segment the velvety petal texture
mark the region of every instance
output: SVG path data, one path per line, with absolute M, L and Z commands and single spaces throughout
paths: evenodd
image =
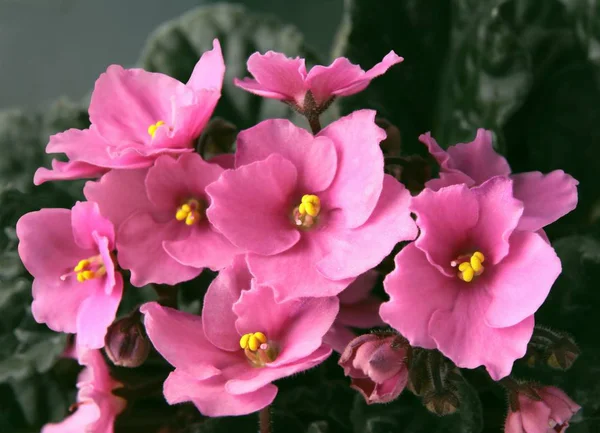
M 412 345 L 431 349 L 437 348 L 460 367 L 473 368 L 484 365 L 493 379 L 498 380 L 510 373 L 514 361 L 524 355 L 534 327 L 533 314 L 546 298 L 552 285 L 560 273 L 560 262 L 551 246 L 539 234 L 515 231 L 523 211 L 522 203 L 513 196 L 512 181 L 506 177 L 497 176 L 474 188 L 463 185 L 448 186 L 436 191 L 426 189 L 414 199 L 412 205 L 421 233 L 416 242 L 405 247 L 395 258 L 395 270 L 384 279 L 384 288 L 391 298 L 379 309 L 382 319 L 400 332 Z
M 151 166 L 156 158 L 163 154 L 176 155 L 194 151 L 194 143 L 207 123 L 219 99 L 225 70 L 223 58 L 219 42 L 215 39 L 213 43 L 213 49 L 205 53 L 198 62 L 187 84 L 182 83 L 164 74 L 148 72 L 138 68 L 126 69 L 113 64 L 98 78 L 91 98 L 89 113 L 92 125 L 86 130 L 70 130 L 52 136 L 46 150 L 50 153 L 65 153 L 69 159 L 69 163 L 53 163 L 52 171 L 41 169 L 36 175 L 35 180 L 37 184 L 50 180 L 95 177 L 108 169 L 121 168 L 139 168 Z
M 358 66 L 353 64 L 346 58 L 338 58 L 329 66 L 315 66 L 307 73 L 304 59 L 298 58 L 288 58 L 280 53 L 269 51 L 265 54 L 253 53 L 248 60 L 247 67 L 253 78 L 235 79 L 234 83 L 242 89 L 263 97 L 277 99 L 292 103 L 301 109 L 319 109 L 327 104 L 337 96 L 348 96 L 364 90 L 369 84 L 371 80 L 383 74 L 392 66 L 404 60 L 392 51 L 386 55 L 382 61 L 366 72 Z M 310 92 L 310 103 L 306 96 Z
M 45 209 L 24 215 L 17 223 L 17 235 L 19 239 L 19 254 L 26 268 L 34 276 L 32 313 L 37 322 L 46 324 L 53 330 L 78 334 L 78 344 L 91 348 L 100 348 L 104 346 L 104 339 L 108 326 L 113 322 L 122 296 L 123 282 L 121 275 L 116 272 L 111 254 L 114 243 L 114 232 L 112 224 L 100 214 L 98 205 L 92 202 L 78 203 L 71 209 Z
M 193 402 L 204 415 L 211 416 L 243 415 L 261 409 L 272 401 L 277 389 L 271 382 L 318 365 L 331 354 L 331 349 L 323 343 L 323 337 L 331 327 L 340 307 L 337 297 L 301 298 L 284 301 L 276 301 L 272 288 L 257 284 L 250 274 L 243 256 L 237 256 L 230 267 L 223 270 L 210 286 L 204 301 L 203 318 L 161 306 L 155 302 L 144 304 L 139 310 L 144 314 L 147 333 L 156 349 L 176 368 L 164 384 L 164 391 L 167 401 L 172 404 L 188 401 Z
M 79 352 L 79 362 L 85 367 L 79 376 L 79 380 L 77 384 L 78 392 L 75 412 L 60 423 L 53 423 L 47 424 L 42 428 L 41 433 L 79 433 L 88 431 L 98 433 L 114 433 L 114 419 L 125 410 L 126 404 L 125 400 L 115 395 L 111 392 L 123 385 L 110 377 L 108 369 L 100 350 L 85 350 Z

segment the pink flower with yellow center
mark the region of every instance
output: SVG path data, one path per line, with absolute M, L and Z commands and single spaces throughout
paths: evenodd
M 410 194 L 403 185 L 383 172 L 383 157 L 379 144 L 386 134 L 374 122 L 375 111 L 361 110 L 335 121 L 315 136 L 285 120 L 267 120 L 239 134 L 235 169 L 224 172 L 218 180 L 206 188 L 212 203 L 207 212 L 208 220 L 235 245 L 248 254 L 248 264 L 257 282 L 274 288 L 278 299 L 312 296 L 334 296 L 348 286 L 356 277 L 377 265 L 400 241 L 412 239 L 417 235 L 416 227 L 408 212 Z
M 513 197 L 511 179 L 496 177 L 471 190 L 464 184 L 445 187 L 437 191 L 427 189 L 412 200 L 411 209 L 417 216 L 417 223 L 421 232 L 418 239 L 404 248 L 395 258 L 396 269 L 384 279 L 384 287 L 391 299 L 382 305 L 380 312 L 382 319 L 400 332 L 412 345 L 430 349 L 437 348 L 460 367 L 473 369 L 483 364 L 495 381 L 509 374 L 514 361 L 524 355 L 534 327 L 534 313 L 544 301 L 561 270 L 561 264 L 552 247 L 539 234 L 516 230 L 523 213 L 523 203 Z
M 16 229 L 19 240 L 19 255 L 26 268 L 34 276 L 32 313 L 37 322 L 47 324 L 50 329 L 61 332 L 76 333 L 78 345 L 93 348 L 104 347 L 104 339 L 108 326 L 113 322 L 122 296 L 123 282 L 121 275 L 116 270 L 111 252 L 114 248 L 114 229 L 110 221 L 101 215 L 97 203 L 79 202 L 71 209 L 44 209 L 26 214 L 18 221 Z

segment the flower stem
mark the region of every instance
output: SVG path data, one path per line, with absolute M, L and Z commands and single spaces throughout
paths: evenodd
M 266 406 L 266 407 L 259 411 L 259 419 L 260 433 L 271 433 L 271 425 L 270 406 Z
M 318 115 L 316 116 L 308 116 L 307 119 L 314 135 L 316 135 L 322 128 L 319 119 Z

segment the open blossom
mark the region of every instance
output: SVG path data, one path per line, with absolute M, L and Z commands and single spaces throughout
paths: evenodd
M 391 299 L 382 305 L 380 312 L 382 319 L 396 329 L 410 341 L 411 345 L 432 349 L 437 348 L 460 367 L 473 368 L 484 365 L 492 377 L 497 380 L 509 374 L 514 361 L 524 355 L 533 331 L 534 322 L 533 313 L 540 307 L 561 270 L 561 264 L 552 247 L 537 233 L 515 230 L 523 212 L 523 204 L 513 197 L 511 179 L 496 177 L 471 190 L 464 184 L 445 187 L 436 192 L 426 189 L 412 201 L 411 210 L 416 214 L 421 233 L 417 240 L 403 249 L 395 258 L 395 270 L 385 278 L 384 287 Z
M 278 299 L 311 296 L 334 296 L 348 286 L 356 277 L 377 265 L 393 248 L 397 242 L 415 238 L 417 231 L 408 211 L 410 195 L 403 185 L 383 172 L 383 156 L 378 144 L 386 135 L 374 122 L 375 111 L 361 110 L 338 120 L 321 131 L 316 137 L 286 120 L 267 120 L 239 134 L 235 170 L 228 170 L 206 190 L 213 202 L 207 211 L 209 221 L 235 245 L 248 253 L 248 265 L 259 283 L 274 288 Z
M 409 372 L 407 364 L 408 346 L 403 338 L 396 334 L 379 334 L 373 333 L 359 336 L 351 341 L 341 355 L 339 363 L 344 369 L 345 374 L 353 379 L 351 386 L 362 394 L 368 404 L 375 403 L 385 403 L 393 400 L 398 397 L 408 382 Z
M 89 350 L 79 355 L 79 362 L 86 367 L 80 374 L 77 386 L 78 390 L 76 403 L 72 406 L 76 407 L 76 411 L 60 423 L 47 424 L 42 428 L 41 433 L 80 433 L 84 432 L 105 433 L 113 433 L 115 418 L 126 408 L 126 401 L 112 393 L 113 390 L 122 387 L 122 384 L 111 378 L 106 364 L 99 350 Z
M 164 74 L 147 72 L 141 69 L 125 69 L 117 65 L 112 65 L 97 80 L 91 99 L 89 110 L 91 126 L 86 130 L 71 129 L 52 136 L 46 150 L 50 153 L 65 153 L 69 159 L 68 164 L 53 162 L 53 171 L 42 168 L 35 174 L 34 183 L 39 184 L 49 180 L 70 179 L 99 176 L 107 169 L 149 167 L 159 155 L 168 154 L 175 155 L 193 151 L 195 141 L 207 123 L 220 97 L 225 67 L 219 43 L 215 38 L 212 51 L 205 52 L 196 65 L 188 82 L 184 84 Z
M 257 284 L 249 272 L 243 256 L 238 256 L 231 266 L 223 270 L 210 286 L 204 300 L 202 317 L 163 307 L 155 302 L 144 304 L 140 310 L 145 316 L 145 323 L 149 338 L 162 356 L 176 368 L 164 383 L 164 396 L 170 404 L 191 401 L 206 416 L 242 415 L 257 411 L 270 404 L 275 397 L 278 388 L 270 382 L 318 365 L 330 355 L 331 349 L 322 344 L 322 338 L 331 325 L 338 311 L 337 297 L 307 298 L 277 302 L 270 287 Z
M 123 290 L 122 276 L 116 271 L 111 252 L 114 247 L 114 229 L 110 221 L 101 215 L 97 204 L 89 202 L 79 202 L 71 209 L 44 209 L 26 214 L 18 221 L 16 230 L 19 241 L 18 253 L 26 268 L 34 276 L 32 313 L 37 322 L 47 324 L 52 330 L 77 334 L 77 344 L 94 349 L 104 347 L 104 338 L 108 327 L 114 320 Z
M 540 398 L 540 400 L 536 400 L 522 393 L 518 393 L 518 410 L 514 411 L 510 410 L 505 423 L 505 433 L 560 433 L 565 432 L 573 415 L 579 411 L 581 407 L 573 401 L 561 390 L 555 387 L 544 387 L 534 389 Z
M 386 55 L 382 61 L 366 72 L 357 65 L 352 64 L 347 58 L 338 58 L 329 66 L 315 66 L 307 73 L 304 59 L 298 57 L 291 59 L 280 53 L 269 51 L 265 54 L 253 53 L 248 60 L 247 65 L 249 71 L 255 78 L 246 78 L 234 81 L 236 85 L 250 92 L 264 97 L 278 99 L 293 104 L 301 111 L 313 109 L 318 112 L 327 107 L 336 96 L 349 96 L 364 90 L 374 78 L 383 74 L 392 66 L 404 60 L 392 51 Z
M 342 353 L 350 341 L 354 339 L 357 335 L 349 328 L 361 328 L 366 329 L 385 325 L 379 315 L 379 309 L 382 301 L 370 293 L 378 278 L 378 273 L 374 270 L 370 270 L 361 275 L 337 296 L 340 302 L 340 310 L 333 325 L 324 338 L 324 341 L 335 351 Z
M 238 250 L 209 223 L 204 212 L 211 203 L 205 191 L 207 186 L 218 179 L 225 170 L 218 165 L 206 162 L 196 153 L 180 155 L 178 159 L 168 155 L 159 156 L 152 168 L 132 170 L 114 170 L 104 176 L 100 181 L 87 183 L 84 189 L 86 197 L 97 202 L 103 213 L 117 226 L 117 242 L 119 265 L 131 271 L 131 282 L 138 287 L 150 283 L 174 284 L 194 278 L 206 267 L 216 271 L 229 265 Z
M 440 163 L 440 178 L 429 181 L 426 186 L 431 189 L 437 190 L 445 186 L 462 183 L 472 186 L 478 185 L 495 176 L 510 176 L 513 182 L 513 192 L 515 197 L 523 202 L 524 208 L 522 216 L 517 229 L 522 230 L 536 231 L 553 222 L 575 209 L 578 200 L 577 189 L 578 181 L 561 170 L 556 170 L 546 174 L 539 172 L 530 172 L 515 174 L 511 174 L 511 170 L 505 158 L 495 152 L 492 143 L 492 132 L 480 128 L 473 142 L 461 143 L 449 147 L 445 152 L 428 133 L 420 136 L 420 140 L 427 145 L 430 153 Z

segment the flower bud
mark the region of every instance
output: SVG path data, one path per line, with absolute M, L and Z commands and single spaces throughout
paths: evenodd
M 113 323 L 109 328 L 105 338 L 105 351 L 108 357 L 115 365 L 125 367 L 137 367 L 144 363 L 149 354 L 151 346 L 150 342 L 146 335 L 145 330 L 140 320 L 140 314 L 135 314 L 125 317 Z
M 551 367 L 557 369 L 566 370 L 570 368 L 578 357 L 580 353 L 579 349 L 575 344 L 575 343 L 565 336 L 548 348 L 549 354 L 546 362 Z
M 439 391 L 433 390 L 423 396 L 423 403 L 429 411 L 439 416 L 446 416 L 455 413 L 460 404 L 459 397 L 453 388 L 446 388 Z
M 410 347 L 404 338 L 396 334 L 388 333 L 374 333 L 360 336 L 351 341 L 342 354 L 339 363 L 344 369 L 345 374 L 351 377 L 352 381 L 351 387 L 359 391 L 363 396 L 368 404 L 389 402 L 395 399 L 405 387 L 408 380 L 408 371 L 407 364 Z
M 529 365 L 533 366 L 540 361 L 555 369 L 566 370 L 570 368 L 581 353 L 573 338 L 564 332 L 552 330 L 544 327 L 539 326 L 534 329 L 534 334 L 528 346 L 528 356 L 527 360 Z
M 573 401 L 561 390 L 555 387 L 534 387 L 536 394 L 536 398 L 533 398 L 525 393 L 517 392 L 516 406 L 509 411 L 505 424 L 505 433 L 519 433 L 533 431 L 551 431 L 560 433 L 565 431 L 568 426 L 568 422 L 571 418 L 581 407 Z

